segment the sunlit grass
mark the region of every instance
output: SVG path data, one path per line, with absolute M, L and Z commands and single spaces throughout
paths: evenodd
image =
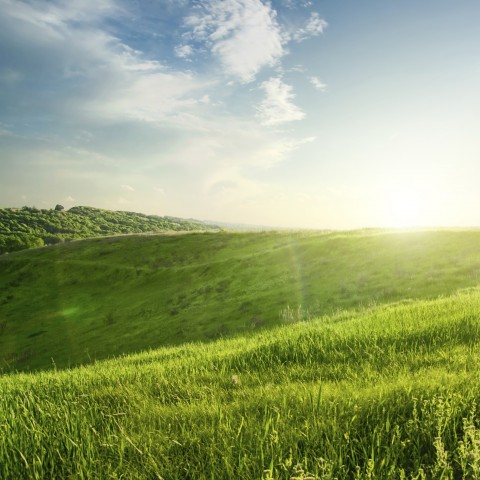
M 480 291 L 474 288 L 442 299 L 373 307 L 357 313 L 339 313 L 260 332 L 253 336 L 167 348 L 124 357 L 73 370 L 4 376 L 0 381 L 0 478 L 56 478 L 273 479 L 312 478 L 319 479 L 416 478 L 478 478 L 480 468 L 478 400 L 480 396 Z

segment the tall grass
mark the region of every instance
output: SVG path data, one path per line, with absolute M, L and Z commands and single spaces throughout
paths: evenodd
M 480 478 L 480 417 L 477 406 L 480 395 L 480 290 L 472 289 L 449 297 L 367 309 L 362 312 L 329 315 L 240 338 L 160 349 L 70 370 L 10 375 L 0 378 L 0 478 L 157 479 L 407 479 L 441 479 Z

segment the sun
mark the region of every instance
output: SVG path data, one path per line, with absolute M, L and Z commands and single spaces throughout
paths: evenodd
M 425 208 L 423 194 L 417 190 L 410 188 L 396 188 L 389 191 L 388 196 L 388 222 L 390 226 L 397 228 L 405 228 L 421 226 L 424 219 L 424 210 Z

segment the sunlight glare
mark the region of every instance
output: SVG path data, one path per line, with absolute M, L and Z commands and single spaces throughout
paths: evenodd
M 421 193 L 411 188 L 404 189 L 394 189 L 389 192 L 389 222 L 393 228 L 406 228 L 418 226 L 421 226 L 424 211 L 424 202 Z

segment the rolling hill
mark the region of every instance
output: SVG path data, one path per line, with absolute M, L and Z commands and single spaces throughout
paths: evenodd
M 0 367 L 2 371 L 31 370 L 79 365 L 116 355 L 164 346 L 254 333 L 260 329 L 336 312 L 416 299 L 431 299 L 477 285 L 480 277 L 480 230 L 400 232 L 375 231 L 335 232 L 198 233 L 100 238 L 67 243 L 47 248 L 18 252 L 0 257 Z
M 480 434 L 478 404 L 480 397 L 479 363 L 480 343 L 480 291 L 473 288 L 434 300 L 418 300 L 404 304 L 377 306 L 362 312 L 345 312 L 259 332 L 254 335 L 154 350 L 71 370 L 0 376 L 0 477 L 4 479 L 32 478 L 159 479 L 256 479 L 261 480 L 380 479 L 478 479 L 480 464 Z
M 480 479 L 480 286 L 480 230 L 453 230 L 398 232 L 367 230 L 352 232 L 195 233 L 142 235 L 88 239 L 0 256 L 0 351 L 3 373 L 0 377 L 0 479 L 34 478 L 151 479 L 361 480 L 374 479 Z

